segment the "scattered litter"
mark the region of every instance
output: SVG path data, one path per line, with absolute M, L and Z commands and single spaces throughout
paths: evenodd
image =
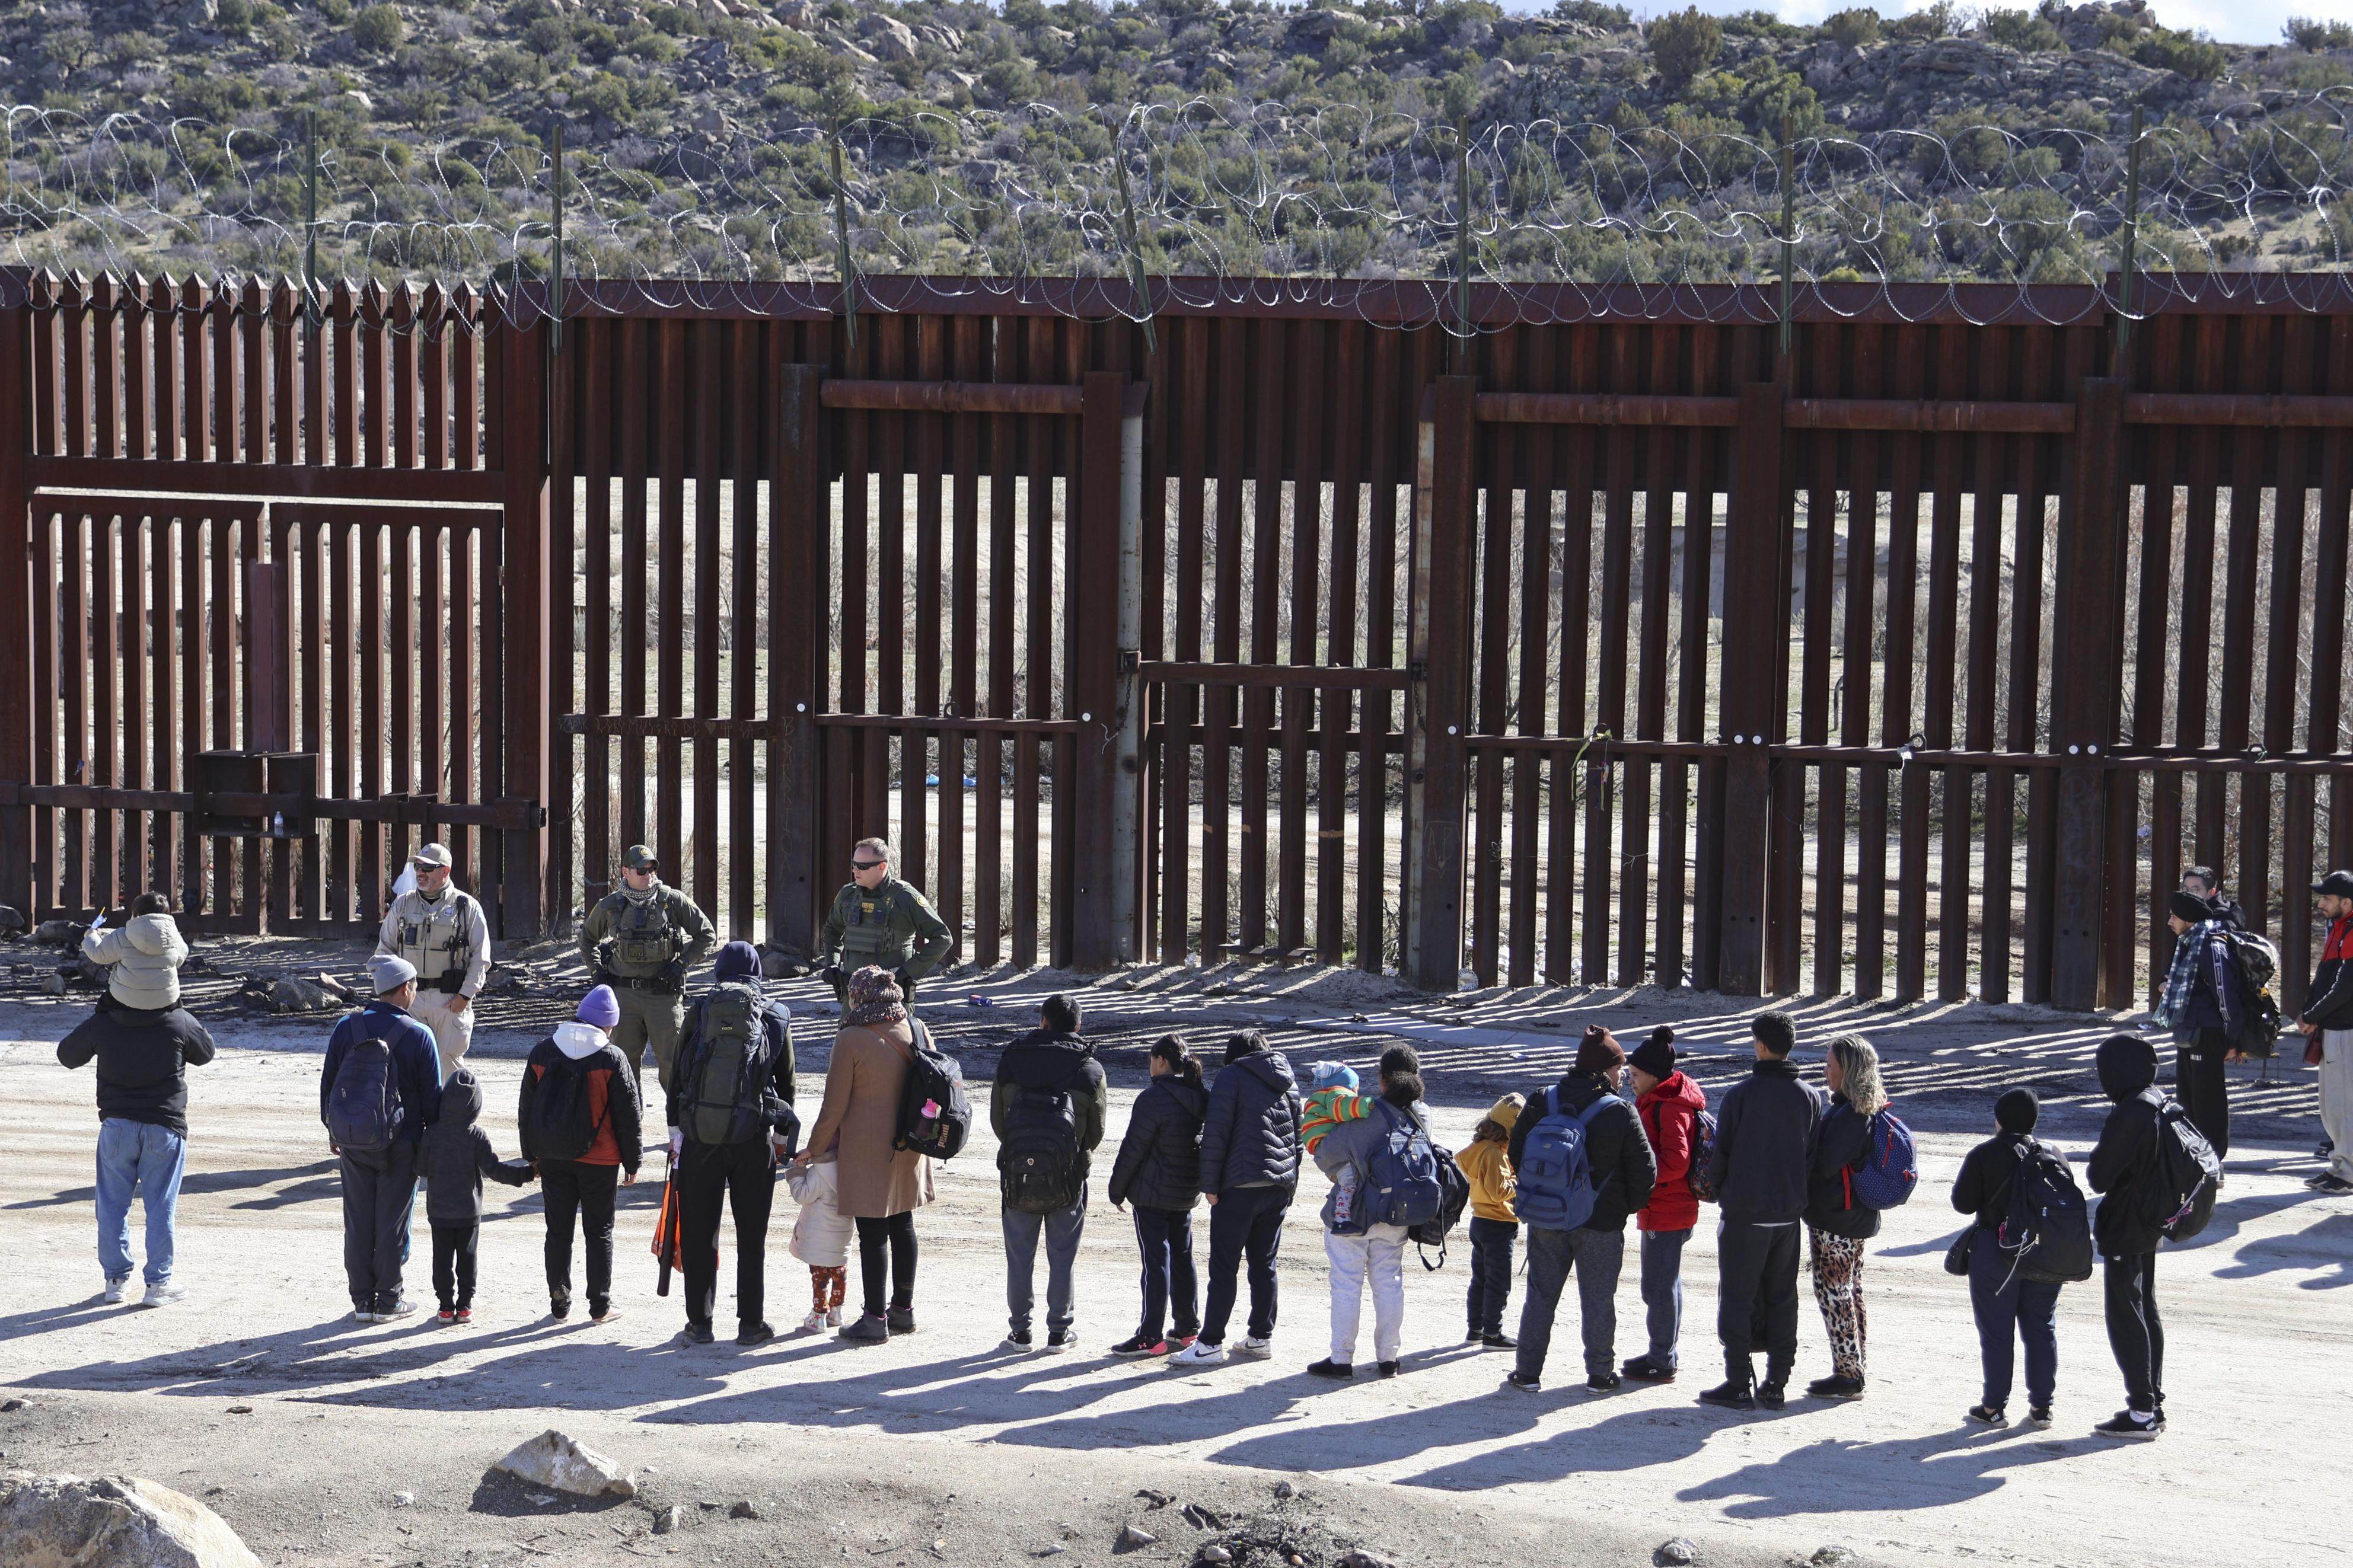
M 1695 1563 L 1698 1555 L 1695 1544 L 1688 1539 L 1677 1537 L 1663 1542 L 1656 1551 L 1656 1557 L 1661 1563 L 1673 1565 L 1677 1568 Z
M 248 1415 L 254 1414 L 254 1407 L 249 1405 L 234 1405 L 227 1408 L 227 1414 L 234 1415 Z
M 652 1533 L 659 1535 L 670 1533 L 678 1528 L 681 1521 L 681 1509 L 676 1505 L 671 1505 L 655 1513 L 651 1528 Z
M 414 1507 L 417 1501 L 416 1494 L 411 1491 L 396 1491 L 392 1495 L 391 1505 L 397 1510 Z

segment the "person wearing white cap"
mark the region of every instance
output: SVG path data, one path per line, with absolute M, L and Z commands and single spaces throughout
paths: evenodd
M 339 1163 L 343 1195 L 345 1270 L 355 1321 L 385 1323 L 417 1310 L 402 1294 L 402 1278 L 417 1184 L 417 1152 L 424 1130 L 438 1113 L 442 1074 L 433 1036 L 407 1012 L 417 994 L 417 971 L 401 957 L 378 953 L 368 963 L 375 998 L 340 1021 L 328 1044 L 320 1079 L 320 1114 Z
M 420 847 L 408 862 L 417 886 L 395 899 L 381 929 L 376 952 L 403 959 L 416 970 L 417 994 L 410 1012 L 434 1037 L 444 1078 L 468 1051 L 474 1025 L 472 1004 L 487 976 L 491 952 L 487 921 L 479 900 L 453 885 L 450 852 L 440 843 L 427 843 Z

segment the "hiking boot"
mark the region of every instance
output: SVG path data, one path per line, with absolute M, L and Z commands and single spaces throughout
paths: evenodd
M 681 1340 L 685 1344 L 696 1346 L 712 1344 L 716 1337 L 711 1324 L 690 1321 L 681 1331 Z
M 1499 1331 L 1489 1331 L 1479 1335 L 1477 1342 L 1483 1350 L 1517 1350 L 1517 1341 L 1513 1337 Z
M 595 1324 L 604 1324 L 615 1321 L 622 1317 L 622 1312 L 608 1302 L 600 1302 L 591 1300 L 588 1321 Z
M 1193 1342 L 1170 1356 L 1168 1360 L 1170 1365 L 1190 1369 L 1221 1364 L 1227 1360 L 1228 1352 L 1224 1345 L 1196 1339 Z
M 1542 1383 L 1540 1374 L 1526 1373 L 1515 1368 L 1505 1374 L 1501 1386 L 1530 1394 L 1541 1393 Z
M 455 1310 L 450 1308 L 443 1308 L 438 1311 L 434 1320 L 434 1327 L 453 1327 L 457 1321 Z
M 1808 1386 L 1808 1394 L 1811 1397 L 1845 1401 L 1859 1399 L 1863 1395 L 1865 1386 L 1863 1379 L 1846 1377 L 1841 1374 L 1813 1380 Z
M 187 1293 L 185 1287 L 167 1279 L 149 1284 L 140 1303 L 142 1307 L 154 1308 L 175 1304 L 185 1300 Z
M 119 1304 L 123 1300 L 128 1289 L 130 1277 L 126 1275 L 119 1278 L 105 1279 L 100 1300 L 107 1304 Z
M 839 1339 L 855 1343 L 872 1344 L 884 1342 L 891 1336 L 886 1318 L 878 1316 L 863 1316 L 837 1331 Z
M 1328 1357 L 1309 1364 L 1306 1369 L 1308 1375 L 1335 1380 L 1348 1380 L 1355 1376 L 1355 1369 L 1352 1363 L 1337 1363 Z
M 886 1331 L 890 1335 L 911 1334 L 918 1331 L 912 1307 L 893 1306 L 888 1309 L 885 1320 Z
M 739 1347 L 752 1347 L 769 1342 L 777 1337 L 776 1331 L 770 1324 L 764 1321 L 757 1322 L 739 1325 L 739 1331 L 735 1342 Z
M 1757 1405 L 1763 1409 L 1776 1411 L 1783 1409 L 1786 1404 L 1786 1384 L 1777 1381 L 1769 1381 L 1757 1385 L 1754 1395 Z
M 1400 1374 L 1401 1367 L 1401 1360 L 1389 1360 L 1378 1362 L 1377 1370 L 1379 1376 L 1383 1378 L 1394 1378 Z
M 1065 1327 L 1050 1331 L 1046 1345 L 1047 1351 L 1054 1352 L 1065 1352 L 1076 1347 L 1077 1336 L 1074 1328 Z
M 1150 1357 L 1166 1355 L 1175 1348 L 1167 1341 L 1145 1336 L 1139 1333 L 1111 1347 L 1109 1353 L 1122 1357 Z
M 1699 1402 L 1704 1405 L 1735 1410 L 1751 1410 L 1757 1407 L 1756 1394 L 1751 1385 L 1744 1381 L 1728 1380 L 1723 1384 L 1702 1392 L 1698 1396 Z
M 2129 1409 L 2120 1412 L 2108 1421 L 2096 1425 L 2093 1430 L 2100 1436 L 2122 1439 L 2153 1439 L 2165 1431 L 2165 1422 L 2161 1413 Z
M 1676 1377 L 1676 1369 L 1661 1362 L 1651 1355 L 1646 1354 L 1623 1363 L 1620 1369 L 1622 1375 L 1639 1382 L 1662 1384 L 1673 1383 Z
M 1234 1354 L 1262 1359 L 1271 1356 L 1271 1336 L 1246 1335 L 1234 1349 Z
M 1027 1352 L 1034 1347 L 1031 1331 L 1026 1329 L 1017 1329 L 1008 1332 L 1003 1342 L 1003 1349 L 1018 1352 Z
M 2004 1406 L 1980 1404 L 1966 1411 L 1966 1417 L 1968 1421 L 1983 1426 L 1995 1428 L 2005 1428 L 2010 1425 Z
M 1591 1391 L 1598 1393 L 1614 1392 L 1622 1385 L 1622 1378 L 1618 1373 L 1606 1371 L 1590 1373 L 1586 1381 L 1586 1386 Z
M 2048 1429 L 2052 1424 L 2052 1412 L 2049 1405 L 2037 1405 L 2031 1407 L 2024 1423 L 2027 1426 L 2039 1429 Z

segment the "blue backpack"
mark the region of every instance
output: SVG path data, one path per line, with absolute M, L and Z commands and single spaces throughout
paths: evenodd
M 1869 1146 L 1862 1161 L 1845 1172 L 1849 1206 L 1883 1211 L 1903 1205 L 1910 1196 L 1918 1180 L 1915 1143 L 1909 1127 L 1889 1109 L 1883 1109 L 1871 1118 Z
M 1383 1100 L 1376 1106 L 1388 1126 L 1384 1139 L 1365 1162 L 1354 1215 L 1362 1226 L 1382 1224 L 1420 1227 L 1439 1216 L 1446 1195 L 1436 1150 L 1419 1121 Z
M 331 1143 L 340 1151 L 358 1154 L 380 1154 L 391 1148 L 404 1115 L 390 1042 L 377 1037 L 353 1042 L 342 1058 L 329 1092 L 323 1119 Z
M 1615 1101 L 1615 1097 L 1601 1094 L 1580 1113 L 1563 1112 L 1556 1086 L 1546 1089 L 1546 1113 L 1525 1140 L 1518 1173 L 1515 1206 L 1520 1218 L 1527 1224 L 1551 1229 L 1575 1229 L 1591 1217 L 1598 1198 L 1588 1152 L 1591 1119 L 1599 1110 Z

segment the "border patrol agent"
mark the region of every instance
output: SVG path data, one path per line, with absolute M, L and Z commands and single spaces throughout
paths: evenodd
M 651 1046 L 659 1086 L 668 1091 L 686 1014 L 685 982 L 688 971 L 712 953 L 718 942 L 713 925 L 687 893 L 659 881 L 653 850 L 642 844 L 631 846 L 622 856 L 622 884 L 593 906 L 579 933 L 579 947 L 597 982 L 613 988 L 621 1014 L 609 1040 L 638 1075 L 646 1047 Z
M 848 975 L 870 964 L 893 972 L 898 984 L 912 1002 L 916 982 L 953 958 L 957 949 L 957 939 L 918 889 L 897 878 L 892 870 L 894 856 L 887 841 L 871 837 L 860 840 L 852 850 L 853 880 L 839 892 L 822 931 L 823 976 L 845 1005 Z
M 438 842 L 423 845 L 409 861 L 417 886 L 395 900 L 381 928 L 376 952 L 403 959 L 416 970 L 417 994 L 408 1012 L 434 1035 L 445 1080 L 469 1049 L 474 1026 L 473 1002 L 485 981 L 491 958 L 486 915 L 477 899 L 453 886 L 450 851 Z

